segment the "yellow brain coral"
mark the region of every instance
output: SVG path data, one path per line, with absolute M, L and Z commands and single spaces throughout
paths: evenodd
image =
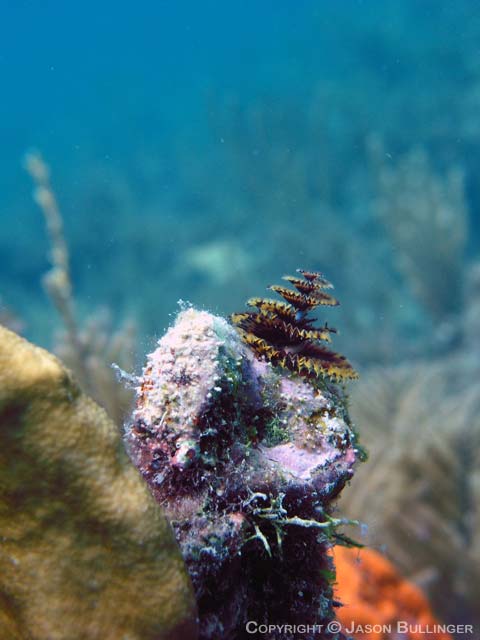
M 67 370 L 49 353 L 30 344 L 5 328 L 0 327 L 0 638 L 35 640 L 107 640 L 188 639 L 196 637 L 195 605 L 189 579 L 169 525 L 124 452 L 118 430 L 103 410 L 81 392 Z

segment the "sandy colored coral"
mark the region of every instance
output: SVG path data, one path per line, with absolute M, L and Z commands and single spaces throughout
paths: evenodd
M 442 631 L 434 632 L 435 626 L 440 627 L 439 623 L 432 613 L 428 601 L 420 589 L 402 577 L 392 563 L 378 552 L 372 549 L 361 550 L 335 546 L 334 553 L 337 577 L 337 594 L 343 605 L 338 611 L 337 617 L 347 630 L 358 630 L 352 635 L 357 640 L 392 640 L 400 637 L 404 640 L 421 640 L 427 636 L 430 640 L 451 640 L 450 634 Z M 408 625 L 408 630 L 401 635 L 397 634 L 398 622 Z M 367 631 L 370 625 L 374 630 Z M 431 631 L 426 636 L 426 629 Z
M 125 454 L 116 427 L 98 406 L 81 392 L 69 373 L 55 357 L 23 340 L 7 329 L 0 328 L 0 637 L 27 640 L 139 640 L 196 637 L 195 609 L 190 584 L 168 523 Z

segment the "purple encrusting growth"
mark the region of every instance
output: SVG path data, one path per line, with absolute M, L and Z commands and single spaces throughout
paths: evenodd
M 335 385 L 324 382 L 312 383 L 256 359 L 231 325 L 225 319 L 192 308 L 182 311 L 148 358 L 137 391 L 136 407 L 125 435 L 130 455 L 171 520 L 196 591 L 202 638 L 225 640 L 244 637 L 246 621 L 255 619 L 258 623 L 324 625 L 334 617 L 331 584 L 331 562 L 326 550 L 340 535 L 336 527 L 343 522 L 332 517 L 333 501 L 351 477 L 357 452 L 342 393 Z M 335 638 L 327 633 L 297 636 L 301 638 Z M 282 631 L 277 637 L 298 637 Z

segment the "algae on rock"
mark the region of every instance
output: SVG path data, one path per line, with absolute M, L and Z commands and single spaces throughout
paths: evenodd
M 129 453 L 173 525 L 195 589 L 199 612 L 200 636 L 203 640 L 236 640 L 245 637 L 248 621 L 272 626 L 267 637 L 288 640 L 298 637 L 292 630 L 294 625 L 317 625 L 317 633 L 334 619 L 333 574 L 328 548 L 336 542 L 348 542 L 338 528 L 346 522 L 334 516 L 335 500 L 351 477 L 359 451 L 341 389 L 323 378 L 318 384 L 255 357 L 236 329 L 223 318 L 192 308 L 184 309 L 147 359 L 142 375 L 137 378 L 137 404 L 125 434 Z M 325 632 L 314 634 L 320 640 L 332 640 L 332 634 Z M 300 636 L 306 640 L 313 638 L 310 630 Z

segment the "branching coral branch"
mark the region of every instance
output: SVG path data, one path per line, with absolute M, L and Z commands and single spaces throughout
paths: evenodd
M 136 349 L 136 330 L 132 323 L 126 323 L 118 330 L 114 331 L 108 311 L 100 310 L 81 324 L 77 321 L 71 274 L 69 249 L 65 238 L 62 215 L 50 182 L 50 170 L 40 154 L 32 151 L 25 156 L 25 166 L 35 183 L 34 198 L 43 213 L 50 243 L 50 258 L 52 267 L 43 279 L 45 288 L 60 316 L 67 332 L 58 339 L 55 350 L 65 364 L 73 370 L 83 389 L 105 408 L 118 425 L 122 424 L 133 394 L 117 381 L 115 372 L 110 365 L 114 362 L 123 369 L 130 371 L 134 368 L 134 356 Z
M 386 162 L 386 155 L 380 142 L 372 139 L 370 144 L 371 157 L 377 181 L 378 197 L 376 203 L 376 211 L 388 234 L 394 247 L 398 271 L 403 274 L 417 298 L 435 320 L 444 320 L 449 316 L 459 313 L 461 303 L 463 256 L 467 236 L 468 212 L 465 196 L 463 173 L 457 168 L 452 168 L 443 178 L 436 174 L 424 150 L 420 148 L 414 149 L 393 165 Z
M 21 320 L 9 307 L 4 304 L 2 297 L 0 297 L 0 324 L 18 333 L 22 332 L 24 326 Z
M 466 354 L 460 353 L 442 361 L 372 371 L 351 394 L 352 411 L 370 454 L 368 463 L 360 468 L 342 502 L 343 511 L 349 516 L 362 519 L 369 525 L 368 542 L 383 548 L 403 573 L 425 589 L 438 613 L 448 621 L 463 620 L 479 624 L 478 607 L 480 576 L 480 486 L 478 469 L 480 462 L 480 394 L 476 380 L 478 373 L 478 361 L 475 373 Z
M 70 266 L 69 252 L 64 233 L 62 216 L 53 190 L 50 181 L 50 170 L 39 152 L 31 151 L 26 154 L 24 164 L 26 169 L 34 181 L 35 187 L 33 195 L 44 216 L 50 244 L 50 257 L 52 268 L 43 278 L 43 283 L 48 294 L 60 315 L 67 330 L 69 342 L 76 355 L 76 373 L 83 388 L 88 392 L 92 391 L 85 361 L 85 356 L 79 336 L 78 327 L 75 315 Z

